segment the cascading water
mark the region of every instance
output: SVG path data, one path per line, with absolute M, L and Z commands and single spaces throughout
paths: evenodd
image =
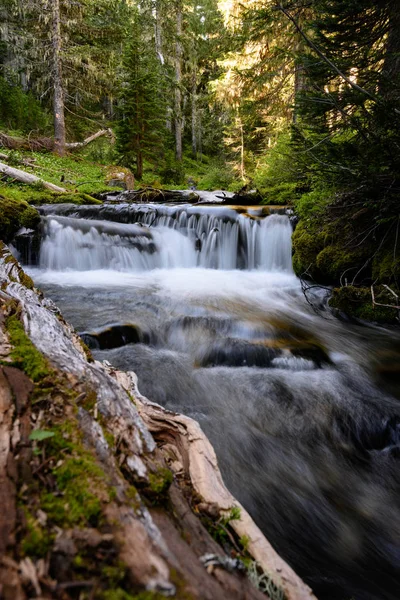
M 119 368 L 137 371 L 141 392 L 153 401 L 196 418 L 214 445 L 227 486 L 247 508 L 275 547 L 311 586 L 320 600 L 397 600 L 400 578 L 400 412 L 393 363 L 399 357 L 400 336 L 375 328 L 340 322 L 325 307 L 325 293 L 312 288 L 306 299 L 291 266 L 291 224 L 284 214 L 264 217 L 261 210 L 214 207 L 108 204 L 94 207 L 43 207 L 44 229 L 38 265 L 28 270 L 35 280 L 60 307 L 68 320 L 80 331 L 98 359 L 106 359 Z
M 199 267 L 218 269 L 258 269 L 291 271 L 291 226 L 287 216 L 273 215 L 261 220 L 250 219 L 231 210 L 221 211 L 217 209 L 193 212 L 189 207 L 172 211 L 167 207 L 158 207 L 158 211 L 130 211 L 130 217 L 143 226 L 123 224 L 107 224 L 102 221 L 82 219 L 63 216 L 50 216 L 46 218 L 45 235 L 40 254 L 40 266 L 44 269 L 63 270 L 67 269 L 82 270 L 104 269 L 127 270 L 149 270 L 158 268 Z

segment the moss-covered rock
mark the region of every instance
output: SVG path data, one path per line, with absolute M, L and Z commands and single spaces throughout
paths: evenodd
M 324 232 L 318 229 L 318 224 L 313 220 L 300 221 L 293 235 L 293 248 L 294 250 L 293 265 L 296 275 L 300 276 L 306 272 L 316 278 L 320 278 L 321 274 L 318 269 L 316 263 L 316 259 L 318 255 L 324 248 Z
M 26 202 L 22 200 L 14 200 L 0 195 L 0 239 L 6 242 L 11 241 L 19 229 L 23 227 L 34 229 L 37 227 L 40 221 L 40 216 L 36 209 L 32 207 Z
M 347 272 L 351 277 L 351 273 L 355 274 L 358 269 L 363 257 L 357 252 L 353 252 L 349 251 L 344 248 L 337 245 L 327 245 L 316 257 L 316 266 L 326 279 L 334 282 L 339 281 Z
M 394 308 L 388 308 L 381 306 L 374 306 L 372 299 L 371 289 L 366 287 L 348 286 L 334 289 L 332 297 L 329 302 L 330 306 L 342 312 L 351 317 L 374 322 L 385 323 L 390 323 L 395 322 L 398 311 Z M 397 301 L 392 294 L 383 286 L 378 286 L 374 289 L 375 297 L 375 301 L 380 304 L 394 305 Z

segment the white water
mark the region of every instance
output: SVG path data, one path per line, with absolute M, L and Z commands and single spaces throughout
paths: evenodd
M 67 269 L 85 271 L 99 269 L 107 269 L 119 271 L 146 271 L 155 269 L 190 268 L 198 267 L 228 270 L 240 268 L 274 271 L 292 272 L 291 257 L 291 224 L 287 216 L 274 215 L 258 220 L 229 211 L 203 210 L 197 208 L 196 215 L 189 209 L 172 210 L 168 207 L 162 207 L 157 213 L 145 211 L 135 215 L 142 227 L 134 224 L 121 224 L 58 216 L 47 216 L 44 240 L 41 247 L 40 268 L 63 271 Z
M 214 446 L 227 484 L 260 525 L 271 542 L 315 590 L 320 600 L 397 600 L 400 576 L 400 479 L 396 452 L 400 447 L 400 408 L 380 372 L 396 354 L 396 336 L 379 329 L 341 323 L 327 310 L 316 313 L 305 298 L 291 267 L 291 226 L 287 217 L 275 215 L 256 220 L 227 208 L 107 205 L 72 209 L 67 219 L 48 214 L 39 268 L 29 270 L 34 279 L 61 308 L 65 317 L 91 340 L 118 325 L 136 326 L 141 342 L 94 351 L 96 359 L 106 359 L 119 368 L 137 371 L 141 392 L 160 404 L 198 419 Z M 307 299 L 322 310 L 324 305 L 324 293 L 312 288 Z

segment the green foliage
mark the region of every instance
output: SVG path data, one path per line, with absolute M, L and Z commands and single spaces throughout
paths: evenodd
M 43 356 L 32 343 L 26 334 L 22 324 L 16 315 L 12 315 L 6 319 L 6 328 L 9 336 L 10 342 L 13 347 L 11 353 L 12 365 L 22 370 L 35 382 L 40 382 L 50 374 L 51 370 L 47 362 Z
M 159 173 L 162 183 L 168 185 L 174 185 L 180 186 L 186 183 L 185 178 L 185 170 L 183 164 L 175 160 L 175 158 L 169 153 L 167 156 L 165 163 Z
M 394 323 L 399 311 L 394 308 L 388 308 L 380 306 L 373 306 L 371 288 L 351 286 L 351 285 L 334 289 L 332 297 L 329 302 L 331 307 L 356 318 L 369 321 L 383 323 Z M 394 297 L 387 289 L 382 286 L 376 286 L 374 290 L 376 303 L 395 305 L 396 301 Z M 396 291 L 400 296 L 400 290 Z
M 158 155 L 163 156 L 163 143 L 166 136 L 165 124 L 166 120 L 166 106 L 164 101 L 163 72 L 154 46 L 149 46 L 145 33 L 147 14 L 138 10 L 133 18 L 130 42 L 126 50 L 124 60 L 124 75 L 120 93 L 121 109 L 121 116 L 117 129 L 117 150 L 121 158 L 121 163 L 130 168 L 134 168 L 136 177 L 141 180 L 143 174 L 143 162 L 146 157 Z
M 18 85 L 7 80 L 3 77 L 0 77 L 0 125 L 2 129 L 20 130 L 23 133 L 29 133 L 33 131 L 48 132 L 51 120 L 49 115 L 31 93 L 25 93 Z
M 311 192 L 301 195 L 295 202 L 296 213 L 300 219 L 306 219 L 323 214 L 328 205 L 332 200 L 332 193 L 328 190 L 316 189 Z
M 54 436 L 54 432 L 38 429 L 36 429 L 30 434 L 29 439 L 32 441 L 42 441 Z
M 275 145 L 267 151 L 261 159 L 253 177 L 253 182 L 264 198 L 264 203 L 269 204 L 292 204 L 310 187 L 309 175 L 303 158 L 299 159 L 300 156 L 296 138 L 292 130 L 282 131 L 278 137 Z
M 47 529 L 41 526 L 35 518 L 25 510 L 26 526 L 26 534 L 23 539 L 21 545 L 22 555 L 25 556 L 41 558 L 45 558 L 51 548 L 55 536 Z
M 235 183 L 235 177 L 233 171 L 227 166 L 215 164 L 210 166 L 206 174 L 202 176 L 198 183 L 198 188 L 202 190 L 206 190 L 210 191 L 218 189 L 227 190 Z

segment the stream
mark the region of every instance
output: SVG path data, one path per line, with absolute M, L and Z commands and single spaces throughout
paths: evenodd
M 291 221 L 287 215 L 257 207 L 128 204 L 85 206 L 60 205 L 41 207 L 44 227 L 39 251 L 23 246 L 20 257 L 36 284 L 58 305 L 66 319 L 78 330 L 97 358 L 138 374 L 140 392 L 154 402 L 197 419 L 214 446 L 227 487 L 247 509 L 275 548 L 313 589 L 319 600 L 398 600 L 400 576 L 400 384 L 399 377 L 400 335 L 384 329 L 340 320 L 327 307 L 327 290 L 315 287 L 304 295 L 300 281 L 292 272 Z

